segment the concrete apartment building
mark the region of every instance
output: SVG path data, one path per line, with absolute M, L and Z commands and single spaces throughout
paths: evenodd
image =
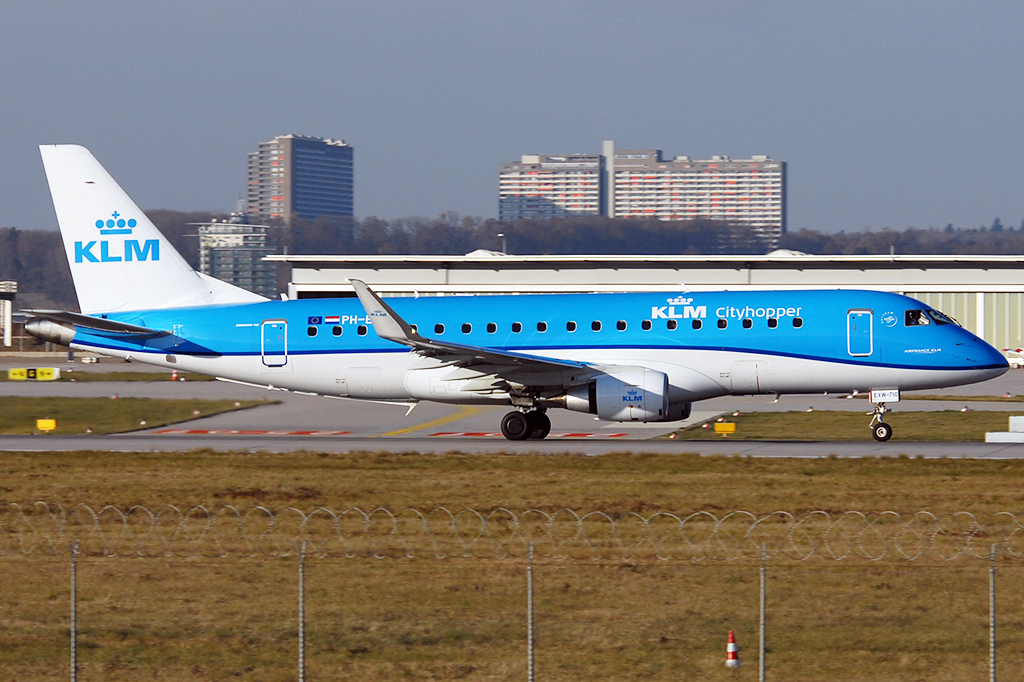
M 264 218 L 280 218 L 288 222 L 293 216 L 310 220 L 323 216 L 353 216 L 354 174 L 354 150 L 346 141 L 288 134 L 259 144 L 258 151 L 248 154 L 247 175 L 247 213 Z
M 786 163 L 763 155 L 741 160 L 719 155 L 703 161 L 680 155 L 667 160 L 659 149 L 615 149 L 614 141 L 604 141 L 601 155 L 524 155 L 519 163 L 506 163 L 499 166 L 499 216 L 501 220 L 578 215 L 605 215 L 611 217 L 646 217 L 664 220 L 713 219 L 748 226 L 774 246 L 786 229 Z
M 564 155 L 523 155 L 520 162 L 501 164 L 499 174 L 499 220 L 513 220 L 521 218 L 545 218 L 578 215 L 603 215 L 603 187 L 604 159 L 602 155 L 579 154 Z
M 274 252 L 267 245 L 267 226 L 246 224 L 241 216 L 233 215 L 228 222 L 212 222 L 198 224 L 200 252 L 200 272 L 269 298 L 277 298 L 276 264 L 262 259 Z

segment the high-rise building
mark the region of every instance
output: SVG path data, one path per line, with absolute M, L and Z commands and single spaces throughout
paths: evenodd
M 712 219 L 747 226 L 773 246 L 786 230 L 786 163 L 762 155 L 740 160 L 718 155 L 703 161 L 680 155 L 666 160 L 659 149 L 616 150 L 612 141 L 604 141 L 601 155 L 576 155 L 571 157 L 523 156 L 520 164 L 501 164 L 499 178 L 499 216 L 502 221 L 522 218 L 596 214 L 614 217 L 645 217 L 664 220 Z M 571 161 L 588 164 L 584 169 L 569 165 Z
M 579 215 L 597 215 L 601 214 L 603 157 L 599 155 L 574 154 L 570 155 L 523 155 L 520 162 L 501 164 L 499 174 L 499 219 L 504 220 L 542 217 L 546 218 Z
M 313 219 L 323 216 L 353 216 L 354 167 L 353 148 L 342 140 L 327 139 L 289 134 L 280 136 L 268 142 L 260 143 L 257 151 L 248 155 L 247 182 L 247 210 L 249 214 L 269 218 L 280 218 L 288 221 L 294 216 L 304 219 Z
M 199 224 L 200 259 L 200 272 L 269 298 L 277 296 L 276 264 L 262 259 L 274 251 L 267 246 L 267 226 L 247 224 L 242 215 L 234 214 L 227 222 L 212 222 Z
M 753 156 L 749 159 L 732 159 L 726 156 L 714 156 L 708 160 L 695 160 L 683 155 L 670 160 L 663 159 L 661 149 L 614 150 L 613 201 L 609 205 L 608 215 L 615 217 L 651 217 L 664 220 L 684 220 L 704 218 L 748 226 L 759 236 L 774 244 L 786 230 L 786 164 L 761 155 Z

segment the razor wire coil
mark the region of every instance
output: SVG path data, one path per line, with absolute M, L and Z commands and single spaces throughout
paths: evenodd
M 1024 557 L 1024 528 L 1015 513 L 916 513 L 844 511 L 776 512 L 758 515 L 747 511 L 675 513 L 664 511 L 650 513 L 528 509 L 519 512 L 503 507 L 486 510 L 347 508 L 343 510 L 220 506 L 92 506 L 39 502 L 29 505 L 10 503 L 0 506 L 0 556 L 64 556 L 77 540 L 82 556 L 171 558 L 296 557 L 305 542 L 310 559 L 460 558 L 505 559 L 524 556 L 532 542 L 538 559 L 593 561 L 671 560 L 693 562 L 759 560 L 763 545 L 767 559 L 780 560 L 950 561 L 963 558 L 987 559 L 994 544 L 1002 557 Z

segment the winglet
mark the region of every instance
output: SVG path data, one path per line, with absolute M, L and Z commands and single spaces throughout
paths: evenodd
M 426 342 L 418 333 L 387 304 L 361 280 L 355 279 L 349 279 L 378 336 L 388 340 L 412 346 Z
M 460 356 L 466 361 L 483 362 L 501 366 L 515 365 L 527 370 L 544 371 L 584 368 L 587 364 L 571 360 L 529 355 L 492 348 L 452 343 L 422 337 L 403 319 L 361 280 L 349 279 L 377 334 L 381 338 L 408 346 L 419 352 L 434 355 Z

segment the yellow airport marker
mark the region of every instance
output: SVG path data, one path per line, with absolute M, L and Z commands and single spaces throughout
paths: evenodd
M 731 433 L 735 433 L 736 429 L 736 424 L 729 422 L 716 422 L 714 425 L 714 432 L 721 434 L 725 437 Z
M 56 429 L 57 424 L 55 419 L 36 419 L 36 429 L 45 433 L 48 433 Z
M 8 379 L 12 381 L 53 381 L 59 379 L 60 373 L 58 368 L 45 367 L 47 368 L 13 368 L 8 370 Z

